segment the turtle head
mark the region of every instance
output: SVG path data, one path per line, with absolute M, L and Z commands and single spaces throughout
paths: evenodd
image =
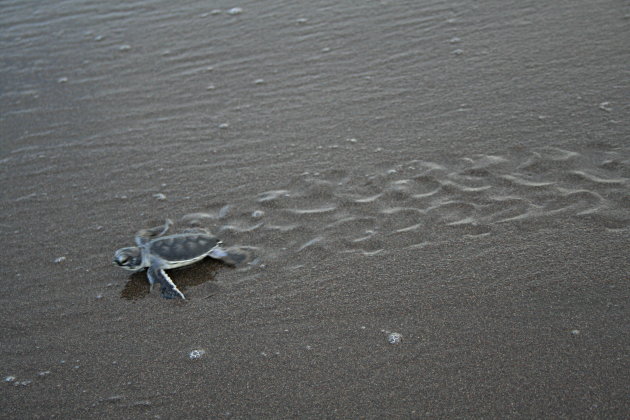
M 128 248 L 123 248 L 116 251 L 113 262 L 120 267 L 132 271 L 138 271 L 144 268 L 143 263 L 142 253 L 140 248 L 136 247 L 126 247 Z

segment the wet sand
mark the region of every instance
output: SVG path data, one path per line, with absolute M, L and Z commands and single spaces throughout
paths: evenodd
M 361 5 L 322 1 L 300 6 L 281 1 L 194 4 L 180 9 L 168 3 L 127 2 L 116 5 L 74 0 L 47 4 L 11 1 L 0 4 L 0 161 L 2 264 L 2 388 L 0 402 L 3 418 L 464 418 L 621 418 L 630 415 L 629 309 L 630 154 L 627 81 L 629 8 L 616 1 L 530 2 L 365 2 Z M 133 244 L 134 231 L 161 223 L 166 217 L 176 221 L 175 230 L 197 225 L 214 231 L 227 245 L 245 247 L 253 256 L 235 269 L 211 260 L 169 273 L 188 298 L 185 302 L 162 299 L 156 289 L 151 294 L 143 274 L 130 275 L 111 264 L 115 249 Z

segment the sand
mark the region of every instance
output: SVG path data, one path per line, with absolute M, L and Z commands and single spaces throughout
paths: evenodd
M 285 1 L 193 2 L 184 7 L 167 2 L 4 2 L 0 6 L 0 144 L 2 327 L 2 418 L 621 418 L 630 416 L 629 309 L 630 156 L 627 77 L 629 8 L 618 1 L 509 1 L 354 2 L 320 1 L 300 5 Z M 156 289 L 151 294 L 143 273 L 131 275 L 111 265 L 115 249 L 132 244 L 135 231 L 161 223 L 166 217 L 175 220 L 175 231 L 194 225 L 212 229 L 227 245 L 245 247 L 253 256 L 235 269 L 211 260 L 169 273 L 188 298 L 185 302 L 163 299 Z

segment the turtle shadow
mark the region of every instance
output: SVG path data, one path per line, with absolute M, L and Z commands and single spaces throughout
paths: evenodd
M 218 269 L 231 266 L 219 261 L 208 258 L 193 265 L 175 269 L 168 270 L 169 276 L 177 286 L 184 294 L 187 288 L 200 285 L 215 280 L 215 274 Z M 145 269 L 141 271 L 131 274 L 121 293 L 121 298 L 129 300 L 137 300 L 142 299 L 150 294 L 150 286 L 147 280 L 147 274 Z M 156 284 L 153 288 L 153 293 L 160 296 L 160 287 Z

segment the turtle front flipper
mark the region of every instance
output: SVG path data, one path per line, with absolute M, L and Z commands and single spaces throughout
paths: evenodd
M 140 246 L 144 245 L 152 239 L 161 236 L 165 234 L 173 223 L 171 219 L 166 219 L 164 225 L 138 231 L 136 234 L 135 240 L 137 245 Z
M 171 279 L 162 268 L 151 266 L 147 271 L 149 282 L 152 286 L 155 283 L 159 283 L 161 287 L 161 293 L 164 298 L 169 299 L 178 298 L 185 299 L 184 295 L 177 287 Z
M 190 227 L 192 228 L 187 228 L 182 231 L 182 233 L 199 234 L 211 235 L 211 233 L 208 229 L 197 227 Z

